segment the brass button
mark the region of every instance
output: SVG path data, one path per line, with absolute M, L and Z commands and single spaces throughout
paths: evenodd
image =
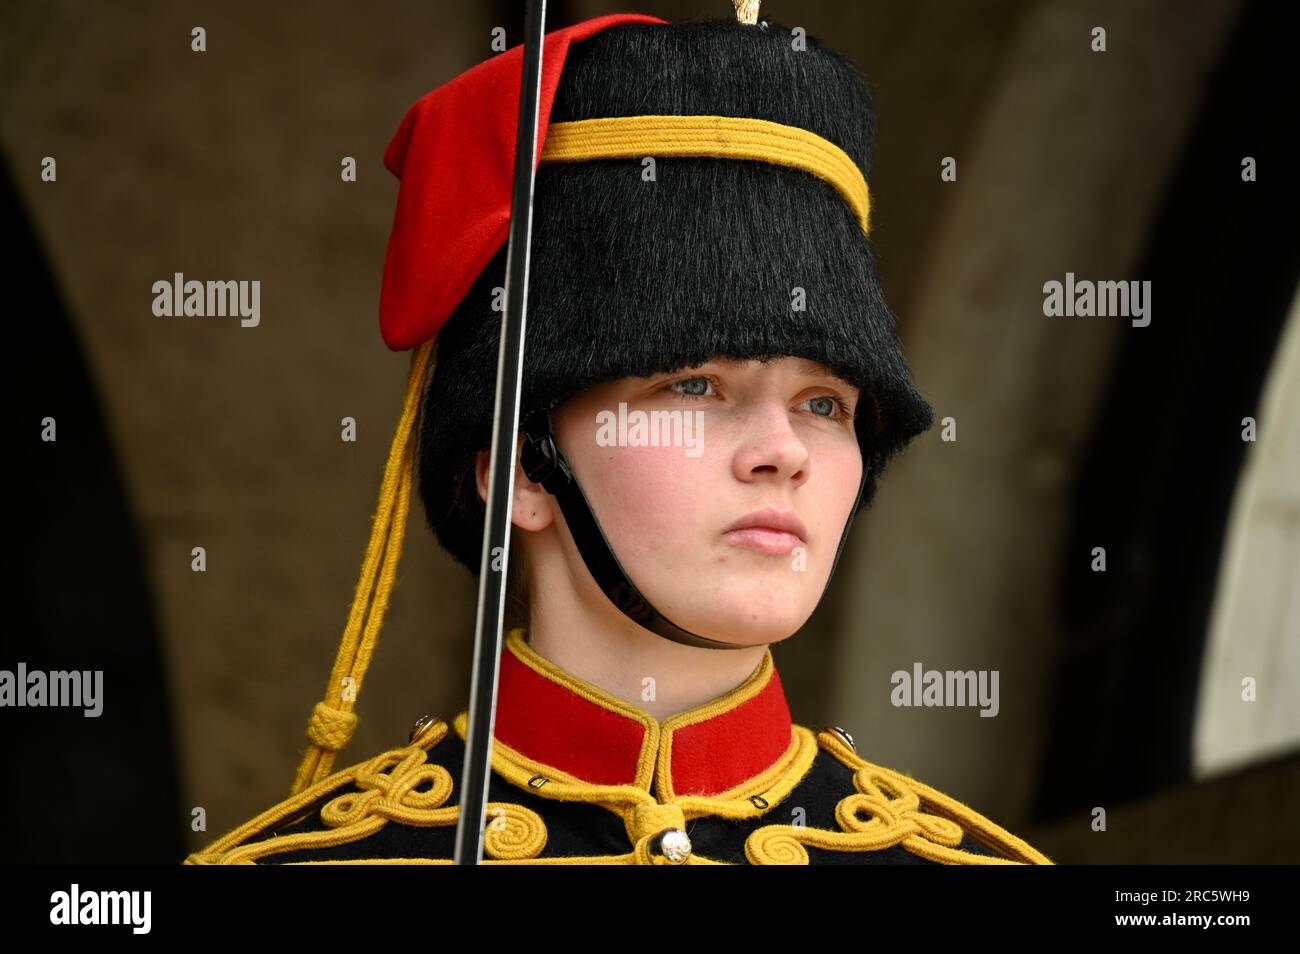
M 829 725 L 825 727 L 826 730 L 835 734 L 839 737 L 856 753 L 856 746 L 852 737 L 845 729 L 835 725 Z
M 437 720 L 434 716 L 427 714 L 417 719 L 410 732 L 408 742 L 413 745 L 418 744 L 426 735 L 432 727 L 436 724 Z
M 692 850 L 691 842 L 685 832 L 677 828 L 668 828 L 654 836 L 647 845 L 651 853 L 661 855 L 672 864 L 681 864 L 686 862 Z

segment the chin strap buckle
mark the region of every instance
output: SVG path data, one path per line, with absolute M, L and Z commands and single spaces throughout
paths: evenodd
M 525 441 L 521 453 L 521 463 L 527 477 L 532 481 L 541 485 L 552 495 L 556 495 L 569 484 L 572 478 L 572 471 L 557 446 L 551 426 L 549 408 L 541 408 L 529 414 L 521 426 Z

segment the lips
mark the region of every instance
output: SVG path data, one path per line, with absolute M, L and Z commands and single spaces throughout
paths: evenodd
M 764 508 L 741 517 L 725 528 L 722 534 L 734 545 L 744 546 L 768 553 L 786 553 L 806 543 L 807 530 L 802 520 L 793 511 L 779 511 L 774 508 Z

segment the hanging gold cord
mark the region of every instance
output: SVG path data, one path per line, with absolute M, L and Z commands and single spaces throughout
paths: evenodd
M 307 728 L 309 745 L 295 776 L 291 796 L 329 775 L 337 754 L 349 744 L 357 724 L 355 702 L 374 651 L 396 577 L 409 510 L 420 404 L 433 346 L 432 340 L 421 345 L 412 355 L 403 410 L 390 449 L 372 528 L 355 595 L 323 701 L 314 706 Z M 362 633 L 362 621 L 373 590 L 374 598 Z M 383 566 L 375 583 L 382 550 Z

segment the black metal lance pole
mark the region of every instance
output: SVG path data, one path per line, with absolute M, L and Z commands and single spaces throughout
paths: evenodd
M 481 864 L 503 627 L 504 595 L 508 559 L 524 347 L 534 177 L 545 18 L 545 0 L 527 0 L 521 88 L 507 254 L 504 318 L 499 351 L 484 538 L 480 567 L 474 655 L 454 861 L 458 865 Z

